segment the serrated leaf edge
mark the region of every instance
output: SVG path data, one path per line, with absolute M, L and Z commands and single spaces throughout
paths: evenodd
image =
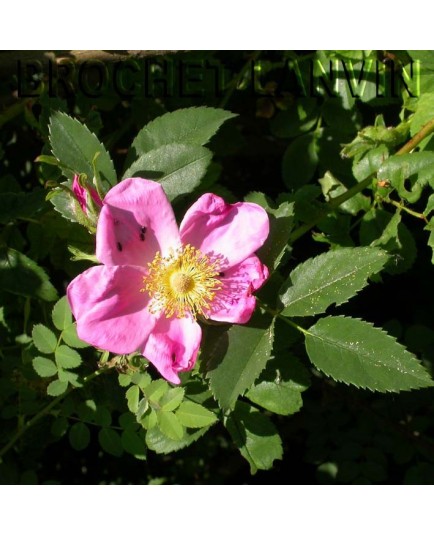
M 387 261 L 390 256 L 382 248 L 367 246 L 363 248 L 366 249 L 376 250 L 386 257 L 382 266 L 379 270 L 373 271 L 365 278 L 362 286 L 351 296 L 341 301 L 333 301 L 323 310 L 311 314 L 301 315 L 295 315 L 285 314 L 285 310 L 289 307 L 301 300 L 309 297 L 340 281 L 348 278 L 359 271 L 361 267 L 360 264 L 355 270 L 348 272 L 342 277 L 330 281 L 319 289 L 309 294 L 306 294 L 286 305 L 282 311 L 283 316 L 314 316 L 325 312 L 330 306 L 334 304 L 338 306 L 348 302 L 352 298 L 355 296 L 368 285 L 368 280 L 370 276 L 379 272 L 383 269 Z M 308 265 L 308 268 L 315 264 L 315 261 L 324 256 L 346 249 L 362 249 L 360 248 L 341 248 L 338 250 L 326 252 L 309 259 L 299 265 L 291 272 L 290 277 Z M 293 283 L 292 285 L 285 289 L 285 292 L 296 285 Z M 285 282 L 279 291 L 279 296 L 281 293 L 281 289 L 284 288 L 287 282 Z M 362 268 L 369 265 L 370 263 L 365 264 Z
M 411 352 L 404 346 L 398 342 L 396 338 L 391 335 L 386 331 L 363 319 L 355 317 L 350 317 L 342 315 L 332 315 L 334 316 L 322 317 L 320 320 L 327 318 L 339 318 L 357 320 L 383 334 L 395 343 L 403 348 L 422 368 L 425 372 L 428 378 L 432 380 L 432 385 L 421 386 L 413 388 L 405 388 L 396 390 L 392 389 L 374 389 L 368 386 L 362 386 L 352 382 L 352 383 L 340 379 L 336 379 L 331 375 L 320 369 L 312 362 L 313 365 L 323 374 L 327 377 L 339 383 L 342 383 L 348 386 L 355 386 L 356 388 L 368 390 L 372 392 L 390 393 L 409 392 L 423 388 L 434 387 L 434 381 L 416 355 Z M 315 338 L 322 339 L 311 332 L 310 329 L 305 332 Z M 349 348 L 343 346 L 346 351 Z M 317 324 L 313 324 L 312 328 Z
M 136 144 L 141 136 L 151 127 L 152 128 L 159 123 L 162 122 L 163 118 L 168 118 L 168 116 L 179 115 L 187 110 L 196 112 L 202 110 L 214 110 L 220 111 L 226 113 L 229 117 L 224 118 L 219 125 L 213 135 L 201 144 L 192 144 L 198 146 L 202 146 L 206 144 L 210 140 L 212 136 L 216 134 L 224 122 L 239 115 L 220 108 L 205 106 L 192 106 L 194 107 L 180 108 L 180 109 L 165 113 L 157 117 L 149 122 L 140 129 L 133 141 L 131 147 L 136 149 Z
M 48 128 L 49 132 L 49 136 L 50 148 L 52 153 L 58 161 L 62 161 L 55 153 L 53 149 L 52 138 L 52 131 L 51 133 L 52 125 L 52 118 L 56 116 L 64 116 L 70 120 L 76 122 L 82 127 L 102 146 L 107 157 L 112 167 L 114 175 L 114 180 L 116 184 L 116 170 L 113 161 L 109 152 L 101 140 L 97 136 L 94 132 L 91 131 L 85 123 L 83 123 L 76 118 L 71 116 L 66 113 L 59 111 L 55 111 L 50 117 Z M 68 136 L 73 142 L 74 139 L 68 132 Z M 106 176 L 105 180 L 114 186 Z M 90 162 L 90 167 L 92 167 L 92 162 Z M 76 172 L 79 170 L 73 170 Z M 89 177 L 90 179 L 93 177 Z
M 267 364 L 267 360 L 262 368 L 259 372 L 257 377 L 253 381 L 253 382 L 242 391 L 237 396 L 227 407 L 222 406 L 220 402 L 216 397 L 213 390 L 210 388 L 211 391 L 214 399 L 217 403 L 220 408 L 224 410 L 233 409 L 234 406 L 239 397 L 244 395 L 245 392 L 253 385 L 256 380 L 264 370 Z M 271 345 L 270 350 L 270 355 L 272 351 L 272 347 L 274 340 L 274 327 L 275 319 L 274 317 L 270 325 L 265 331 L 265 332 L 261 337 L 255 348 L 254 352 L 261 342 L 267 331 L 270 341 Z M 207 376 L 211 388 L 212 384 L 212 377 L 213 376 L 209 377 L 209 373 L 208 371 Z M 219 338 L 212 347 L 213 351 L 219 343 Z

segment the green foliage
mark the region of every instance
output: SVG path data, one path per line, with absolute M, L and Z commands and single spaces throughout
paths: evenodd
M 245 201 L 258 204 L 264 208 L 268 214 L 270 226 L 269 238 L 262 247 L 258 250 L 257 255 L 265 265 L 276 269 L 279 265 L 285 253 L 288 249 L 288 242 L 293 229 L 294 219 L 294 204 L 286 201 L 282 203 L 277 207 L 272 206 L 269 199 L 267 199 L 265 195 L 258 192 L 253 192 L 245 197 Z
M 54 352 L 56 348 L 57 344 L 57 339 L 54 333 L 48 328 L 41 324 L 39 324 L 33 327 L 32 334 L 33 342 L 38 350 L 46 354 L 50 354 Z
M 284 284 L 280 291 L 280 298 L 284 307 L 282 313 L 286 316 L 310 316 L 325 312 L 328 307 L 333 304 L 340 305 L 346 301 L 367 285 L 367 278 L 381 270 L 388 258 L 387 254 L 377 248 L 344 248 L 329 252 L 313 258 L 298 266 L 291 272 L 290 277 Z
M 89 345 L 81 342 L 71 329 L 76 327 L 72 322 L 72 315 L 66 297 L 62 297 L 54 306 L 52 310 L 52 319 L 55 326 L 61 331 L 57 336 L 51 329 L 42 324 L 38 324 L 33 327 L 32 334 L 33 343 L 37 350 L 45 354 L 53 354 L 51 359 L 39 356 L 35 357 L 32 361 L 33 368 L 38 375 L 42 377 L 58 377 L 47 385 L 47 395 L 55 397 L 64 394 L 70 384 L 74 387 L 83 387 L 78 373 L 71 372 L 71 369 L 77 369 L 82 363 L 82 358 L 78 352 L 66 344 L 60 344 L 62 339 L 66 342 L 71 341 L 75 347 L 81 348 Z
M 58 366 L 67 369 L 72 369 L 78 367 L 81 363 L 81 358 L 77 351 L 74 350 L 65 345 L 61 345 L 56 348 L 55 353 L 55 359 Z
M 219 405 L 224 409 L 229 409 L 233 407 L 239 395 L 243 394 L 253 383 L 265 366 L 270 356 L 274 337 L 274 323 L 265 318 L 258 318 L 257 323 L 246 326 L 235 325 L 230 328 L 226 332 L 209 351 L 208 358 L 208 367 L 209 371 L 207 375 L 210 380 L 210 388 Z
M 208 427 L 204 427 L 192 433 L 186 432 L 180 440 L 175 440 L 162 433 L 162 432 L 158 427 L 154 427 L 146 432 L 146 444 L 149 449 L 154 451 L 158 454 L 168 454 L 172 452 L 175 452 L 188 446 L 196 441 L 208 431 Z
M 47 393 L 48 395 L 53 397 L 57 397 L 63 394 L 64 394 L 68 387 L 68 382 L 66 381 L 61 381 L 59 378 L 58 380 L 54 380 L 48 384 L 47 389 Z
M 378 172 L 378 179 L 388 181 L 397 191 L 401 198 L 413 204 L 420 199 L 424 186 L 429 185 L 434 189 L 434 152 L 428 151 L 408 154 L 392 156 L 383 163 Z
M 367 212 L 363 218 L 360 227 L 360 239 L 361 243 L 380 247 L 391 254 L 390 259 L 384 269 L 389 273 L 395 274 L 407 271 L 412 265 L 415 260 L 417 253 L 417 249 L 412 235 L 402 221 L 402 214 L 398 209 L 393 216 L 388 212 L 378 209 L 379 210 Z
M 57 302 L 53 308 L 52 315 L 52 319 L 54 324 L 56 328 L 62 331 L 67 329 L 71 325 L 73 324 L 72 315 L 66 296 L 64 296 Z
M 62 338 L 64 342 L 73 348 L 79 348 L 77 349 L 88 347 L 89 345 L 78 337 L 76 328 L 76 324 L 72 324 L 62 331 Z
M 139 157 L 125 172 L 124 178 L 139 176 L 145 178 L 152 178 L 158 181 L 163 187 L 168 198 L 172 201 L 182 195 L 192 192 L 200 183 L 205 174 L 212 157 L 212 153 L 206 148 L 198 146 L 192 146 L 172 143 L 158 148 L 148 152 Z
M 189 400 L 184 401 L 185 391 L 184 387 L 169 387 L 168 383 L 162 379 L 152 381 L 149 375 L 145 372 L 138 371 L 133 373 L 119 375 L 119 385 L 128 388 L 125 394 L 128 408 L 135 416 L 136 422 L 146 430 L 146 441 L 148 448 L 157 452 L 170 452 L 188 445 L 202 434 L 212 424 L 217 420 L 212 412 L 198 404 Z M 199 432 L 195 435 L 190 433 L 186 428 L 200 428 Z
M 212 412 L 199 404 L 187 400 L 180 405 L 176 412 L 176 416 L 182 425 L 188 428 L 200 428 L 209 426 L 217 421 L 216 415 Z
M 273 119 L 270 123 L 270 128 L 273 135 L 279 137 L 286 138 L 295 137 L 310 130 L 316 124 L 318 117 L 318 101 L 314 98 L 300 98 L 286 110 L 280 111 Z
M 57 291 L 50 281 L 46 272 L 31 259 L 22 253 L 12 248 L 6 248 L 0 247 L 0 290 L 22 296 L 42 299 L 49 302 L 57 299 Z
M 311 180 L 314 175 L 318 163 L 317 148 L 318 135 L 314 133 L 310 133 L 299 137 L 290 143 L 283 157 L 282 166 L 282 171 L 283 179 L 287 187 L 291 190 L 297 189 Z
M 44 377 L 49 377 L 53 376 L 57 374 L 57 367 L 55 363 L 50 359 L 42 357 L 35 357 L 32 363 L 35 370 L 39 376 Z
M 247 391 L 246 396 L 249 400 L 271 412 L 281 415 L 290 415 L 300 410 L 303 403 L 301 393 L 309 387 L 309 374 L 295 355 L 287 354 L 281 351 L 271 360 L 270 360 L 267 367 L 258 379 L 256 383 Z
M 43 191 L 38 189 L 28 194 L 21 192 L 12 192 L 0 193 L 0 224 L 6 224 L 17 219 L 30 218 L 43 208 L 44 204 L 43 202 L 45 195 Z
M 90 441 L 90 432 L 88 427 L 85 423 L 77 422 L 70 427 L 69 434 L 69 441 L 73 449 L 80 451 L 85 449 L 88 445 Z
M 158 424 L 161 432 L 170 439 L 177 441 L 182 440 L 184 433 L 184 429 L 180 421 L 176 415 L 169 411 L 163 411 L 157 413 Z
M 53 154 L 57 159 L 62 167 L 76 174 L 85 173 L 90 180 L 95 176 L 95 170 L 100 174 L 102 179 L 105 183 L 105 188 L 107 189 L 116 183 L 116 172 L 110 157 L 107 151 L 103 145 L 93 133 L 84 125 L 75 119 L 61 112 L 55 112 L 50 119 L 50 143 Z
M 342 317 L 326 317 L 321 319 L 306 332 L 306 350 L 313 364 L 320 370 L 335 380 L 361 387 L 384 392 L 395 392 L 426 387 L 434 386 L 434 383 L 426 371 L 414 356 L 410 353 L 392 337 L 369 323 L 358 319 Z
M 225 121 L 236 116 L 225 110 L 212 108 L 201 106 L 202 107 L 182 109 L 162 115 L 143 127 L 134 140 L 131 147 L 131 151 L 130 160 L 135 160 L 140 156 L 152 150 L 168 144 L 205 145 Z
M 110 428 L 104 428 L 101 428 L 98 434 L 98 439 L 100 444 L 104 451 L 112 455 L 117 457 L 121 456 L 123 452 L 123 448 L 120 436 L 118 432 Z
M 234 412 L 227 419 L 226 426 L 241 454 L 249 462 L 251 474 L 255 474 L 260 469 L 270 469 L 275 461 L 281 459 L 283 454 L 281 440 L 272 422 L 265 416 L 251 406 L 242 402 L 237 402 Z

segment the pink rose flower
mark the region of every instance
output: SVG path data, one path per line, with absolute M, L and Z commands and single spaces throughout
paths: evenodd
M 163 377 L 173 383 L 180 383 L 178 372 L 190 370 L 195 364 L 201 340 L 201 329 L 196 320 L 200 316 L 221 322 L 247 323 L 255 309 L 255 299 L 252 295 L 264 282 L 268 276 L 268 270 L 254 253 L 265 241 L 269 232 L 269 221 L 266 211 L 256 204 L 244 202 L 229 204 L 214 194 L 204 194 L 190 207 L 178 229 L 172 208 L 160 184 L 141 178 L 131 178 L 122 181 L 107 193 L 98 220 L 96 239 L 96 256 L 103 265 L 90 268 L 73 280 L 67 288 L 68 299 L 77 322 L 77 330 L 81 339 L 97 347 L 118 354 L 124 354 L 139 351 L 155 366 Z
M 72 188 L 74 194 L 81 208 L 86 215 L 88 214 L 88 208 L 87 191 L 79 182 L 79 175 L 74 175 L 73 183 Z M 88 190 L 96 206 L 102 207 L 103 203 L 95 188 L 88 186 Z

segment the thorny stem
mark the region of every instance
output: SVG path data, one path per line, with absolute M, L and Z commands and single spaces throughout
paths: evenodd
M 28 421 L 20 425 L 16 432 L 9 441 L 0 451 L 0 459 L 11 449 L 20 438 L 23 435 L 43 417 L 47 414 L 62 400 L 72 391 L 76 388 L 72 386 L 63 393 L 63 394 L 55 398 Z M 83 379 L 83 385 L 88 383 L 98 376 L 107 371 L 110 367 L 104 367 L 96 371 Z
M 339 206 L 370 185 L 375 175 L 371 175 L 345 192 L 341 195 L 332 199 L 324 209 L 318 215 L 313 221 L 303 224 L 290 235 L 289 243 L 292 243 L 305 234 L 314 227 L 325 217 Z M 434 132 L 434 119 L 432 119 L 414 136 L 403 146 L 394 155 L 401 155 L 409 153 L 416 148 L 421 141 Z M 389 202 L 410 214 L 426 221 L 425 216 L 411 210 L 395 201 L 390 200 Z

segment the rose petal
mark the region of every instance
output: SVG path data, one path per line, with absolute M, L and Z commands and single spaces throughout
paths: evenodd
M 178 384 L 181 382 L 177 374 L 182 371 L 188 371 L 194 366 L 197 356 L 201 340 L 201 329 L 199 325 L 190 318 L 167 318 L 162 316 L 158 321 L 153 331 L 150 335 L 144 348 L 143 354 L 157 369 L 164 378 L 173 383 Z
M 136 267 L 120 266 L 96 266 L 87 270 L 74 279 L 67 288 L 67 294 L 71 309 L 77 321 L 77 331 L 80 338 L 92 345 L 111 352 L 123 354 L 142 349 L 156 322 L 156 317 L 150 313 L 147 308 L 149 300 L 147 293 L 142 293 L 144 270 Z
M 132 178 L 124 180 L 110 190 L 104 198 L 104 205 L 99 216 L 96 240 L 96 255 L 99 261 L 107 265 L 130 265 L 143 266 L 152 261 L 157 251 L 161 251 L 164 256 L 169 253 L 170 248 L 178 248 L 180 244 L 179 234 L 172 208 L 160 184 L 156 182 L 140 178 Z
M 223 287 L 217 291 L 214 299 L 209 317 L 213 320 L 243 324 L 248 322 L 255 308 L 256 299 L 250 294 L 262 286 L 268 276 L 268 270 L 266 266 L 262 264 L 256 255 L 252 255 L 241 263 L 225 271 L 221 279 Z
M 253 203 L 241 202 L 233 204 L 228 204 L 220 197 L 213 194 L 204 194 L 192 206 L 185 215 L 180 227 L 181 241 L 185 244 L 190 244 L 205 253 L 222 260 L 222 267 L 227 268 L 234 266 L 244 260 L 262 246 L 269 233 L 269 221 L 266 211 L 261 207 Z

